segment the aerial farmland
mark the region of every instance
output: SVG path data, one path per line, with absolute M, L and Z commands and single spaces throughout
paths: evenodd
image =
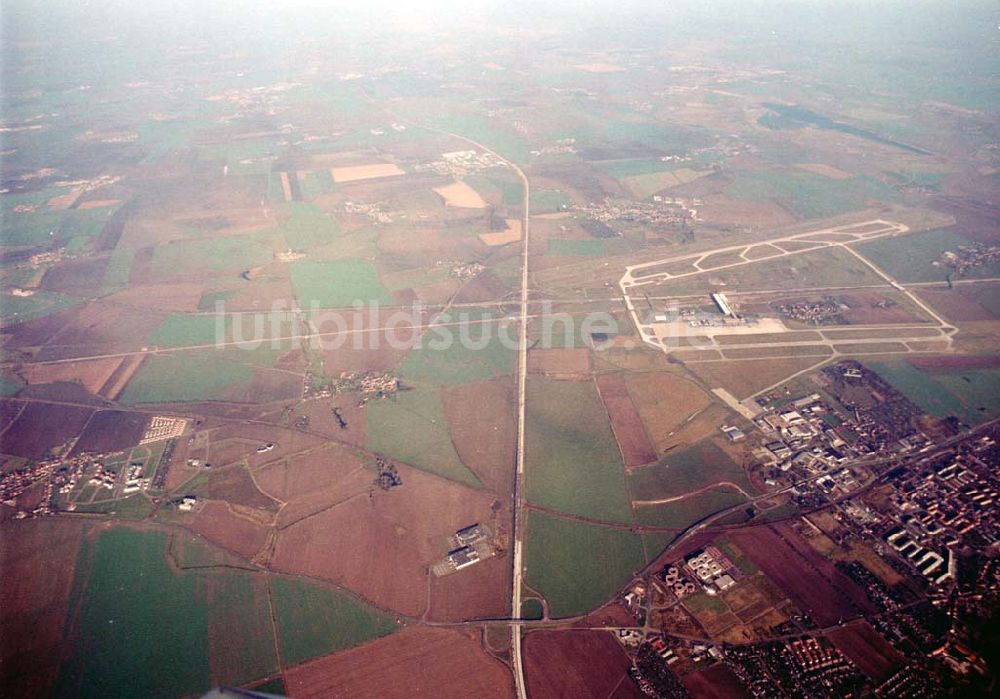
M 556 697 L 879 696 L 985 695 L 994 687 L 998 572 L 1000 428 L 1000 173 L 992 9 L 964 0 L 962 12 L 892 1 L 861 14 L 811 12 L 813 0 L 793 0 L 785 14 L 709 3 L 523 7 L 433 2 L 418 10 L 300 2 L 288 7 L 153 7 L 148 15 L 110 0 L 37 12 L 20 0 L 5 8 L 0 140 L 0 685 L 5 697 L 197 697 L 218 686 L 292 697 Z M 892 36 L 898 50 L 873 50 L 872 31 Z

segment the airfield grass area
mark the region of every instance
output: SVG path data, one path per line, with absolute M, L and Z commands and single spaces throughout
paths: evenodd
M 625 530 L 578 522 L 530 510 L 527 520 L 526 569 L 526 583 L 545 596 L 551 616 L 556 617 L 586 613 L 600 606 L 644 564 L 642 545 L 638 535 Z
M 622 460 L 603 405 L 593 382 L 560 381 L 531 376 L 527 385 L 526 463 L 526 497 L 532 503 L 559 511 L 611 522 L 632 522 L 630 507 L 625 493 Z
M 401 391 L 391 398 L 370 402 L 366 408 L 367 432 L 367 445 L 370 450 L 404 462 L 427 472 L 473 487 L 481 487 L 479 479 L 462 462 L 455 449 L 443 408 L 440 393 L 437 388 L 423 387 L 412 390 Z
M 902 282 L 920 282 L 943 281 L 951 271 L 949 267 L 939 263 L 944 252 L 958 253 L 961 246 L 971 246 L 974 242 L 950 230 L 944 229 L 876 240 L 857 245 L 855 249 L 887 273 Z M 969 267 L 964 276 L 970 278 L 984 278 L 1000 276 L 1000 262 Z
M 298 301 L 302 308 L 308 308 L 314 303 L 324 308 L 347 307 L 358 302 L 366 304 L 375 303 L 391 303 L 391 297 L 387 289 L 383 286 L 373 265 L 363 260 L 341 260 L 325 261 L 299 260 L 289 264 L 290 273 Z
M 790 256 L 724 269 L 710 271 L 695 276 L 666 281 L 641 288 L 649 293 L 692 294 L 735 288 L 741 291 L 795 289 L 804 287 L 862 286 L 884 284 L 885 280 L 849 253 L 834 247 L 828 247 Z
M 708 439 L 681 451 L 672 451 L 655 464 L 634 470 L 629 475 L 629 487 L 634 500 L 650 500 L 667 498 L 689 493 L 713 484 L 723 482 L 731 482 L 750 492 L 752 487 L 744 471 L 712 440 Z
M 397 628 L 394 618 L 385 614 L 345 593 L 308 583 L 297 578 L 275 577 L 271 583 L 283 663 L 290 665 L 333 652 L 345 649 L 391 633 Z
M 559 239 L 550 239 L 548 242 L 548 254 L 555 256 L 596 256 L 605 255 L 607 246 L 603 240 L 581 240 Z
M 726 195 L 732 199 L 756 201 L 770 201 L 792 211 L 802 219 L 824 218 L 867 208 L 875 201 L 891 203 L 899 200 L 899 195 L 891 186 L 869 177 L 854 177 L 836 180 L 813 173 L 794 170 L 777 170 L 756 172 L 740 172 L 726 190 Z
M 641 524 L 648 526 L 683 529 L 714 513 L 746 501 L 746 498 L 734 490 L 726 488 L 716 488 L 673 502 L 655 505 L 646 505 L 638 507 L 636 517 Z

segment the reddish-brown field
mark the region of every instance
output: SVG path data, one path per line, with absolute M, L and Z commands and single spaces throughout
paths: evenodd
M 48 696 L 57 675 L 62 647 L 63 629 L 68 610 L 68 600 L 75 573 L 77 551 L 86 526 L 84 522 L 53 518 L 37 518 L 4 524 L 0 531 L 0 568 L 3 572 L 0 588 L 0 672 L 0 685 L 7 696 Z
M 798 607 L 810 615 L 819 626 L 828 626 L 857 615 L 860 609 L 873 609 L 861 589 L 799 536 L 786 527 L 779 532 L 778 527 L 755 527 L 731 532 L 730 537 L 762 571 L 778 585 Z
M 254 472 L 254 477 L 259 488 L 268 495 L 280 501 L 285 501 L 334 486 L 355 471 L 363 470 L 369 482 L 374 479 L 374 472 L 364 470 L 365 461 L 355 450 L 336 444 L 328 444 L 295 455 L 270 462 Z
M 76 362 L 56 364 L 27 364 L 23 365 L 20 372 L 28 384 L 39 384 L 63 381 L 78 382 L 90 393 L 97 394 L 122 362 L 120 358 L 84 360 Z
M 883 682 L 902 667 L 906 659 L 899 653 L 873 628 L 864 620 L 849 625 L 838 628 L 827 634 L 831 641 L 868 676 L 878 683 Z
M 504 283 L 490 271 L 485 271 L 464 285 L 459 291 L 455 298 L 455 303 L 474 303 L 499 299 L 507 293 L 508 289 Z
M 691 415 L 709 406 L 712 399 L 694 382 L 671 372 L 646 372 L 644 373 L 631 373 L 625 378 L 629 393 L 644 423 L 650 438 L 657 451 L 661 452 L 678 443 L 677 437 Z M 712 429 L 718 429 L 716 424 Z
M 591 369 L 590 354 L 589 348 L 570 348 L 566 349 L 531 349 L 528 354 L 528 372 L 550 375 L 572 375 L 589 374 Z
M 529 696 L 535 699 L 572 697 L 576 699 L 593 698 L 605 699 L 623 685 L 634 690 L 617 696 L 643 696 L 628 674 L 630 663 L 623 649 L 608 632 L 574 630 L 570 631 L 535 631 L 526 635 L 523 646 L 525 679 Z
M 447 576 L 431 578 L 431 585 L 429 618 L 446 621 L 458 621 L 481 618 L 495 618 L 509 615 L 510 609 L 508 598 L 510 587 L 510 562 L 507 555 L 497 555 L 492 558 Z
M 346 586 L 380 606 L 414 616 L 422 614 L 427 606 L 427 577 L 430 565 L 444 556 L 448 548 L 447 538 L 454 531 L 475 522 L 492 523 L 492 495 L 470 489 L 400 464 L 398 471 L 403 483 L 390 491 L 372 490 L 371 497 L 356 497 L 300 521 L 280 531 L 272 562 L 277 570 L 327 579 Z
M 71 308 L 67 315 L 59 314 L 63 327 L 49 337 L 38 356 L 40 360 L 59 359 L 92 354 L 107 354 L 138 349 L 161 323 L 165 317 L 163 313 L 149 310 L 99 302 L 92 302 L 83 307 Z
M 709 196 L 704 199 L 703 207 L 699 207 L 699 214 L 707 224 L 717 227 L 741 227 L 751 226 L 757 228 L 771 228 L 794 222 L 795 218 L 789 212 L 774 204 L 765 202 L 736 201 L 720 196 Z
M 499 496 L 506 498 L 510 490 L 515 458 L 516 438 L 516 418 L 515 388 L 510 379 L 498 379 L 475 384 L 447 387 L 442 392 L 443 406 L 456 450 L 463 463 L 473 471 L 487 487 Z
M 81 432 L 93 413 L 93 409 L 73 406 L 35 402 L 28 404 L 7 430 L 0 437 L 0 452 L 30 458 L 44 458 L 48 452 L 65 444 Z
M 249 560 L 261 550 L 267 538 L 267 527 L 235 514 L 224 502 L 209 502 L 198 512 L 190 526 L 192 530 L 200 534 L 210 541 Z
M 995 315 L 977 301 L 977 287 L 981 288 L 987 285 L 976 284 L 954 289 L 922 289 L 916 294 L 951 322 L 984 321 L 997 319 Z
M 610 418 L 613 432 L 618 443 L 626 467 L 635 467 L 657 460 L 656 452 L 650 441 L 640 416 L 629 394 L 623 374 L 601 374 L 596 382 L 602 400 Z
M 278 505 L 275 500 L 262 493 L 257 487 L 247 468 L 241 465 L 236 465 L 218 470 L 213 469 L 210 473 L 207 486 L 208 498 L 254 509 L 276 510 Z
M 432 696 L 444 699 L 506 699 L 513 696 L 513 681 L 509 668 L 483 651 L 475 633 L 436 628 L 417 627 L 407 629 L 369 644 L 308 662 L 285 671 L 284 677 L 287 693 L 294 699 L 326 699 L 368 696 L 384 699 L 408 699 L 414 696 Z
M 125 305 L 174 312 L 192 312 L 198 310 L 198 304 L 204 290 L 204 284 L 197 282 L 142 285 L 133 286 L 106 298 L 106 301 Z
M 717 665 L 711 668 L 687 674 L 683 678 L 683 683 L 688 692 L 694 697 L 709 699 L 728 699 L 736 697 L 750 697 L 746 689 L 736 676 L 724 665 Z
M 147 355 L 134 355 L 125 358 L 108 378 L 104 385 L 99 389 L 98 394 L 109 400 L 116 400 L 132 378 L 142 365 Z
M 114 410 L 98 411 L 88 423 L 73 449 L 73 455 L 85 452 L 104 453 L 124 450 L 138 444 L 144 433 L 149 420 L 148 414 Z

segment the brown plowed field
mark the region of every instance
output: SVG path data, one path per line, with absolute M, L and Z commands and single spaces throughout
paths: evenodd
M 260 489 L 277 500 L 285 501 L 323 489 L 334 487 L 342 480 L 354 471 L 363 469 L 365 462 L 354 450 L 335 444 L 330 444 L 286 458 L 274 461 L 255 471 L 254 476 Z M 366 471 L 368 482 L 375 478 L 372 471 Z
M 735 201 L 722 196 L 711 195 L 704 198 L 703 206 L 699 208 L 699 214 L 706 224 L 721 227 L 742 227 L 749 226 L 763 228 L 769 228 L 781 226 L 795 221 L 794 217 L 789 212 L 774 204 L 763 202 Z
M 648 437 L 640 416 L 629 395 L 625 380 L 621 373 L 600 375 L 596 381 L 600 395 L 610 418 L 613 432 L 622 454 L 625 466 L 630 468 L 655 461 L 657 457 L 655 450 Z
M 668 372 L 648 372 L 640 374 L 630 374 L 625 378 L 628 391 L 644 423 L 655 448 L 659 452 L 677 442 L 672 434 L 683 426 L 691 414 L 708 406 L 712 400 L 694 382 Z
M 260 551 L 267 537 L 267 528 L 233 513 L 224 502 L 209 502 L 198 512 L 190 526 L 192 530 L 202 535 L 207 539 L 249 560 Z
M 442 398 L 445 415 L 449 423 L 453 442 L 461 461 L 474 472 L 489 489 L 506 500 L 510 492 L 515 458 L 516 440 L 516 407 L 515 388 L 510 379 L 498 379 L 474 384 L 443 388 Z
M 788 595 L 791 600 L 820 626 L 830 626 L 845 618 L 850 618 L 859 614 L 859 603 L 871 609 L 863 592 L 848 578 L 836 570 L 835 566 L 792 532 L 782 531 L 780 535 L 776 527 L 755 527 L 732 532 L 729 536 L 751 560 Z
M 99 389 L 98 394 L 110 400 L 116 400 L 132 378 L 135 375 L 146 359 L 146 355 L 134 355 L 124 358 L 116 369 L 108 378 L 104 385 Z
M 591 369 L 590 352 L 587 348 L 569 348 L 567 349 L 531 349 L 528 354 L 528 372 L 552 375 L 588 375 Z
M 528 633 L 524 640 L 524 668 L 528 694 L 532 699 L 565 698 L 583 699 L 588 698 L 605 699 L 621 684 L 634 684 L 627 674 L 630 664 L 625 652 L 609 632 L 575 630 L 571 631 L 539 631 Z M 634 696 L 642 696 L 636 686 Z
M 427 568 L 447 552 L 447 536 L 460 528 L 476 522 L 491 522 L 491 496 L 402 465 L 397 468 L 403 484 L 389 491 L 374 490 L 371 498 L 359 497 L 300 521 L 279 533 L 272 564 L 276 570 L 323 578 L 346 586 L 380 606 L 415 616 L 422 614 L 427 604 Z
M 985 307 L 977 302 L 975 288 L 986 286 L 979 284 L 960 289 L 922 289 L 916 294 L 924 301 L 950 321 L 956 323 L 968 321 L 984 321 L 993 320 L 997 317 Z
M 149 414 L 112 410 L 97 412 L 89 422 L 75 445 L 72 454 L 77 454 L 85 452 L 102 453 L 124 450 L 138 444 L 144 433 L 149 420 Z
M 751 696 L 736 676 L 727 668 L 723 665 L 717 665 L 711 668 L 687 674 L 683 678 L 683 684 L 691 695 L 700 699 L 726 699 Z
M 30 458 L 43 458 L 49 450 L 64 444 L 79 434 L 90 418 L 94 411 L 90 408 L 44 403 L 29 403 L 6 431 L 0 437 L 0 452 Z
M 73 313 L 64 319 L 63 328 L 48 339 L 45 346 L 38 356 L 39 360 L 58 359 L 91 354 L 105 354 L 137 350 L 166 317 L 161 312 L 94 302 L 82 308 L 72 309 Z
M 6 696 L 17 697 L 49 696 L 58 673 L 59 661 L 63 651 L 63 629 L 68 610 L 68 601 L 76 570 L 77 551 L 87 525 L 83 522 L 54 518 L 36 518 L 4 524 L 0 532 L 0 568 L 3 572 L 3 582 L 0 587 L 0 683 Z
M 865 620 L 859 622 L 835 629 L 827 634 L 831 641 L 868 676 L 878 683 L 883 682 L 902 667 L 906 659 L 899 653 L 873 628 Z
M 52 383 L 62 381 L 74 381 L 80 383 L 90 393 L 97 394 L 119 366 L 123 360 L 119 358 L 106 359 L 82 360 L 77 362 L 57 364 L 24 364 L 20 372 L 28 384 Z
M 198 310 L 198 305 L 204 289 L 204 284 L 196 282 L 165 284 L 136 285 L 106 298 L 108 302 L 174 312 L 192 312 Z
M 508 615 L 510 611 L 508 596 L 510 588 L 510 561 L 506 555 L 500 555 L 444 577 L 431 577 L 431 598 L 429 618 L 438 621 L 457 621 L 481 618 L 493 618 Z
M 496 300 L 503 297 L 508 291 L 507 286 L 490 271 L 484 271 L 461 288 L 455 298 L 455 303 L 473 303 Z
M 262 493 L 257 487 L 247 469 L 241 465 L 210 471 L 207 488 L 209 499 L 220 500 L 235 505 L 256 509 L 277 510 L 278 506 L 274 499 Z
M 284 675 L 286 690 L 293 699 L 352 699 L 365 696 L 383 699 L 409 699 L 415 696 L 431 696 L 443 699 L 507 699 L 513 696 L 513 680 L 508 668 L 482 650 L 476 634 L 436 628 L 417 627 L 405 630 L 363 646 L 317 659 L 287 670 Z

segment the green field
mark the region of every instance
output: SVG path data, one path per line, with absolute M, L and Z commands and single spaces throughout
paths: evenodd
M 604 240 L 579 240 L 557 239 L 549 239 L 547 251 L 549 255 L 560 256 L 600 256 L 606 254 L 606 246 Z
M 118 500 L 89 503 L 84 502 L 77 505 L 75 511 L 82 513 L 105 513 L 112 514 L 121 519 L 140 520 L 146 518 L 153 510 L 153 503 L 139 492 L 128 497 Z
M 175 539 L 167 553 L 167 535 L 160 531 L 117 528 L 100 531 L 95 541 L 85 540 L 79 553 L 66 628 L 69 653 L 61 666 L 56 696 L 143 697 L 171 697 L 197 695 L 216 685 L 242 685 L 278 672 L 266 577 L 258 572 L 232 567 L 230 558 L 218 549 L 186 536 L 179 544 Z M 352 646 L 396 630 L 395 620 L 346 594 L 293 578 L 274 576 L 271 581 L 279 641 L 284 662 L 289 665 Z M 183 568 L 179 571 L 168 564 L 167 554 Z
M 622 460 L 603 405 L 592 382 L 562 381 L 530 377 L 527 386 L 526 467 L 526 496 L 531 503 L 564 512 L 605 521 L 631 523 L 631 511 L 625 491 Z
M 525 619 L 534 620 L 542 619 L 544 615 L 544 609 L 542 603 L 537 599 L 531 598 L 523 601 L 521 607 L 521 618 Z
M 452 385 L 476 382 L 512 373 L 514 364 L 514 351 L 505 347 L 499 337 L 498 322 L 481 323 L 477 321 L 485 314 L 466 314 L 442 317 L 439 322 L 452 322 L 463 321 L 462 325 L 433 329 L 426 333 L 420 347 L 412 349 L 407 355 L 400 367 L 400 373 L 407 380 L 438 385 Z
M 973 245 L 972 241 L 949 230 L 936 230 L 923 233 L 881 239 L 858 245 L 855 249 L 869 259 L 884 271 L 902 282 L 924 282 L 945 280 L 951 268 L 936 263 L 945 251 L 957 253 L 960 246 Z M 970 267 L 963 277 L 967 278 L 983 278 L 1000 276 L 1000 261 L 990 265 Z
M 118 528 L 102 531 L 95 543 L 85 542 L 80 548 L 70 607 L 79 610 L 67 619 L 66 631 L 72 652 L 61 666 L 56 696 L 145 697 L 173 697 L 205 692 L 214 684 L 237 685 L 277 672 L 266 594 L 254 574 L 221 569 L 212 571 L 179 573 L 170 568 L 164 555 L 167 536 L 162 532 Z
M 316 205 L 290 201 L 289 206 L 291 214 L 290 218 L 281 224 L 277 229 L 283 236 L 288 248 L 295 250 L 302 250 L 331 243 L 339 236 L 341 230 L 337 221 L 331 216 L 323 213 Z
M 226 336 L 225 327 L 229 324 L 223 321 L 222 336 L 217 335 L 217 320 L 215 316 L 174 314 L 167 317 L 162 324 L 155 329 L 148 340 L 149 344 L 165 347 L 175 347 L 212 344 L 218 340 L 224 340 Z
M 637 518 L 641 525 L 682 529 L 714 513 L 746 501 L 745 497 L 733 490 L 720 488 L 711 490 L 674 502 L 664 504 L 641 506 L 637 509 Z
M 629 476 L 629 485 L 633 499 L 660 499 L 685 494 L 716 483 L 727 481 L 738 485 L 749 492 L 752 487 L 744 471 L 721 449 L 712 440 L 704 440 L 696 445 L 680 451 L 670 453 L 655 464 L 632 471 Z
M 392 633 L 397 627 L 394 618 L 342 592 L 310 584 L 294 578 L 276 577 L 272 583 L 273 599 L 283 662 L 287 665 L 297 664 L 309 659 L 354 646 L 369 640 Z
M 414 390 L 401 391 L 394 397 L 370 402 L 366 408 L 367 432 L 367 446 L 371 450 L 399 460 L 422 470 L 477 488 L 481 486 L 479 479 L 462 462 L 455 449 L 444 414 L 439 390 L 429 387 L 421 387 Z
M 348 307 L 356 303 L 368 304 L 372 303 L 391 304 L 391 297 L 388 291 L 381 283 L 374 267 L 371 263 L 361 260 L 345 260 L 325 261 L 299 260 L 289 264 L 290 273 L 298 301 L 302 308 L 308 309 L 314 304 L 324 308 Z
M 157 246 L 154 250 L 150 266 L 153 276 L 160 278 L 171 278 L 182 275 L 215 273 L 225 271 L 242 271 L 266 264 L 273 259 L 273 248 L 265 243 L 260 236 L 244 235 L 236 235 L 200 239 L 176 241 L 172 243 Z
M 865 361 L 865 365 L 873 370 L 927 413 L 939 417 L 956 416 L 967 424 L 976 425 L 1000 415 L 1000 370 L 978 369 L 926 372 L 905 361 L 887 362 Z
M 671 170 L 671 165 L 656 158 L 639 158 L 631 159 L 594 162 L 594 166 L 602 170 L 614 178 L 621 180 L 625 178 L 656 173 Z
M 126 405 L 144 403 L 185 402 L 223 399 L 228 389 L 251 381 L 255 373 L 251 367 L 206 354 L 197 358 L 180 354 L 148 357 L 140 369 L 128 384 L 118 401 Z
M 585 613 L 596 608 L 613 596 L 616 590 L 628 581 L 632 574 L 645 564 L 640 537 L 628 531 L 572 521 L 531 510 L 528 517 L 526 555 L 526 583 L 546 597 L 551 616 L 558 617 Z
M 791 210 L 802 219 L 824 218 L 867 208 L 874 202 L 897 202 L 900 196 L 891 186 L 869 177 L 856 177 L 840 180 L 836 180 L 812 173 L 786 170 L 785 171 L 741 172 L 725 191 L 726 195 L 734 199 L 757 201 L 770 201 Z
M 66 630 L 73 653 L 62 664 L 56 690 L 56 696 L 145 697 L 172 697 L 206 692 L 211 686 L 208 634 L 209 614 L 207 601 L 199 589 L 199 577 L 189 574 L 175 574 L 168 566 L 164 554 L 166 536 L 160 532 L 113 529 L 102 531 L 94 544 L 84 541 L 79 554 L 70 607 L 79 611 L 68 619 Z
M 550 213 L 560 211 L 564 207 L 573 204 L 572 199 L 566 194 L 559 190 L 539 190 L 531 192 L 531 214 L 538 214 Z
M 5 327 L 49 315 L 78 304 L 79 300 L 59 293 L 42 290 L 37 290 L 33 295 L 26 297 L 20 297 L 5 295 L 2 302 L 3 315 L 0 324 Z

